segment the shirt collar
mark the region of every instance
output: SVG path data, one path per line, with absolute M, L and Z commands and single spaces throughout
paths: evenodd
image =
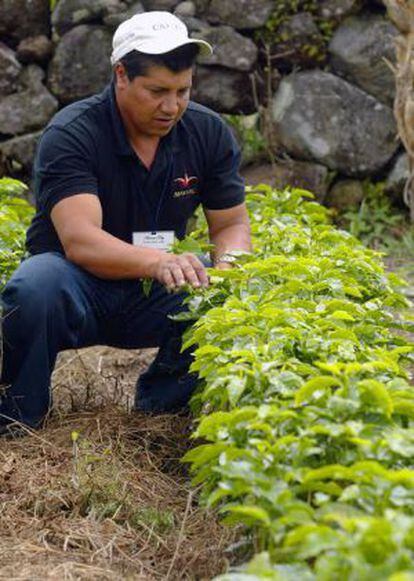
M 116 100 L 114 83 L 112 81 L 105 89 L 103 93 L 105 98 L 108 99 L 112 125 L 115 137 L 115 149 L 117 154 L 125 156 L 134 156 L 136 155 L 128 140 L 125 128 Z M 171 130 L 166 136 L 161 139 L 161 145 L 165 145 L 171 149 L 174 154 L 182 149 L 182 147 L 179 136 L 184 128 L 182 120 L 180 120 Z
M 115 149 L 117 154 L 127 156 L 135 155 L 133 149 L 129 143 L 125 129 L 118 107 L 116 100 L 114 83 L 113 82 L 104 89 L 104 95 L 108 100 L 111 119 L 115 140 Z

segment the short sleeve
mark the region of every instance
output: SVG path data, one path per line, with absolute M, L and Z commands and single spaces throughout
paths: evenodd
M 98 189 L 96 173 L 93 166 L 93 151 L 92 146 L 88 141 L 75 136 L 64 128 L 51 126 L 44 132 L 38 147 L 34 167 L 34 190 L 38 209 L 43 210 L 48 214 L 56 203 L 65 198 L 80 193 L 89 193 L 98 195 Z
M 209 157 L 210 157 L 209 169 L 207 177 L 203 185 L 202 202 L 204 207 L 214 210 L 231 208 L 242 203 L 245 198 L 245 188 L 244 181 L 240 175 L 239 171 L 241 156 L 240 149 L 231 131 L 223 121 L 219 119 L 219 123 L 215 132 L 215 137 Z

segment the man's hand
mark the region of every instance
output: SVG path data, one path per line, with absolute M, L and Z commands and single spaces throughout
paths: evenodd
M 188 284 L 194 288 L 207 287 L 209 282 L 206 270 L 201 261 L 194 255 L 190 253 L 185 253 L 180 255 L 168 254 L 162 255 L 158 260 L 155 266 L 153 278 L 165 286 L 170 290 L 176 290 Z
M 235 267 L 234 266 L 230 263 L 226 262 L 219 263 L 221 262 L 217 262 L 213 267 L 219 270 L 229 270 Z

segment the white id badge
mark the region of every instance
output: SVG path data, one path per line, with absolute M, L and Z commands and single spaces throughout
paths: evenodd
M 133 244 L 137 246 L 142 246 L 144 247 L 157 249 L 166 251 L 171 250 L 174 240 L 174 231 L 149 231 L 145 232 L 133 232 Z

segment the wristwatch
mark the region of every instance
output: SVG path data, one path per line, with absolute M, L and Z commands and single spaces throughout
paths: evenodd
M 231 264 L 236 263 L 237 259 L 233 254 L 229 253 L 223 253 L 223 254 L 217 257 L 214 261 L 214 266 L 220 263 L 227 263 Z

